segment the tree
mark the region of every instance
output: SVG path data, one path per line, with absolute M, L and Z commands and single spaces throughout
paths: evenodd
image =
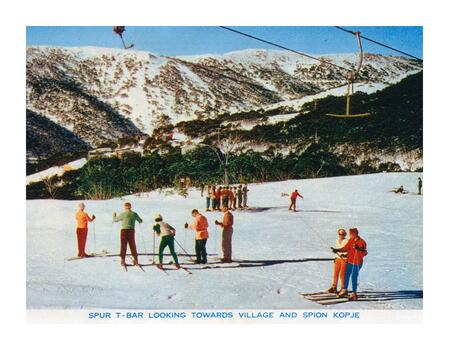
M 234 134 L 234 135 L 230 134 L 225 138 L 220 138 L 220 134 L 218 132 L 217 140 L 211 144 L 203 144 L 205 145 L 213 150 L 219 160 L 224 172 L 223 181 L 225 185 L 229 185 L 229 178 L 228 174 L 229 160 L 232 155 L 236 154 L 241 146 L 242 140 L 238 135 Z
M 43 178 L 42 180 L 51 198 L 54 199 L 60 183 L 59 179 L 57 175 L 53 175 L 55 176 L 48 176 Z

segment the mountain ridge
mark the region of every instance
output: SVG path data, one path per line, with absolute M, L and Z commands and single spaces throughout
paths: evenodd
M 266 50 L 254 49 L 227 53 L 223 55 L 167 56 L 142 51 L 129 51 L 107 48 L 85 47 L 71 48 L 32 46 L 27 48 L 27 109 L 66 129 L 92 148 L 111 141 L 115 142 L 121 138 L 150 135 L 153 131 L 158 118 L 166 114 L 174 125 L 182 121 L 216 117 L 221 114 L 262 109 L 284 104 L 310 96 L 321 94 L 345 82 L 346 71 L 292 53 L 276 50 Z M 385 56 L 365 53 L 365 63 L 361 71 L 361 79 L 371 79 L 364 85 L 369 90 L 369 85 L 387 86 L 423 69 L 419 62 L 396 56 Z M 316 55 L 349 68 L 356 62 L 354 54 Z M 292 110 L 297 111 L 301 106 L 292 102 Z M 37 157 L 48 156 L 29 149 Z M 26 148 L 34 148 L 31 143 Z

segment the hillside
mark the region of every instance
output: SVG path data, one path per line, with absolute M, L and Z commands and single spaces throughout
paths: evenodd
M 60 162 L 66 163 L 68 159 L 75 158 L 87 152 L 91 148 L 88 144 L 70 131 L 53 122 L 46 117 L 33 112 L 27 109 L 26 114 L 26 121 L 27 163 L 27 173 L 39 171 L 45 164 L 56 164 Z M 42 158 L 47 161 L 43 163 L 37 161 Z
M 177 144 L 183 146 L 188 137 L 212 140 L 217 127 L 226 134 L 226 130 L 236 130 L 253 150 L 266 150 L 272 145 L 284 153 L 303 148 L 318 134 L 320 141 L 330 147 L 351 147 L 367 141 L 383 146 L 400 146 L 403 141 L 409 150 L 411 144 L 418 147 L 421 136 L 416 128 L 411 140 L 406 139 L 410 129 L 405 119 L 400 124 L 394 117 L 399 113 L 404 116 L 409 108 L 413 108 L 419 116 L 419 102 L 422 110 L 422 95 L 405 103 L 401 98 L 392 100 L 391 93 L 397 90 L 387 90 L 382 94 L 353 96 L 354 110 L 361 104 L 378 116 L 367 122 L 359 120 L 332 120 L 321 115 L 328 112 L 343 110 L 343 98 L 331 97 L 344 95 L 345 87 L 339 87 L 345 80 L 345 71 L 288 52 L 267 50 L 247 50 L 218 55 L 171 57 L 145 52 L 85 47 L 71 48 L 28 47 L 27 52 L 27 102 L 28 114 L 39 115 L 39 125 L 27 129 L 27 161 L 29 170 L 41 170 L 68 160 L 72 160 L 89 149 L 144 137 L 173 129 L 184 141 Z M 373 93 L 396 83 L 400 95 L 404 85 L 398 84 L 401 80 L 422 70 L 422 65 L 418 62 L 401 57 L 366 54 L 360 80 L 356 87 L 357 91 Z M 319 56 L 319 57 L 350 69 L 357 59 L 353 54 Z M 310 101 L 318 101 L 314 108 L 310 108 Z M 160 144 L 154 140 L 146 143 L 150 145 Z M 38 166 L 31 164 L 39 158 Z M 33 117 L 33 125 L 37 123 L 37 117 Z

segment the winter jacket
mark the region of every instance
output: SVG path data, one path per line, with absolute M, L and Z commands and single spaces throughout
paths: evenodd
M 361 238 L 359 237 L 353 237 L 355 238 L 350 238 L 348 242 L 344 247 L 340 248 L 341 253 L 342 252 L 347 252 L 348 254 L 348 258 L 347 262 L 354 265 L 361 265 L 363 262 L 363 258 L 368 254 L 366 242 Z M 357 247 L 358 249 L 355 248 Z
M 154 224 L 153 229 L 155 231 L 157 235 L 161 237 L 170 236 L 175 236 L 175 230 L 172 226 L 165 222 L 161 221 L 162 222 L 158 222 L 155 226 Z
M 293 191 L 290 197 L 292 200 L 296 200 L 298 198 L 296 197 L 301 197 L 302 199 L 302 197 L 298 192 L 294 191 L 294 193 Z
M 76 223 L 76 228 L 87 228 L 88 226 L 88 222 L 90 222 L 94 220 L 88 216 L 90 215 L 81 210 L 78 210 L 75 216 L 77 224 Z
M 348 243 L 348 239 L 344 239 L 340 242 L 339 238 L 336 239 L 335 248 L 338 249 L 339 249 L 343 247 Z M 345 252 L 339 252 L 341 253 L 336 253 L 336 258 L 343 258 L 347 257 L 347 253 Z
M 208 226 L 208 222 L 206 217 L 201 214 L 197 214 L 195 217 L 194 222 L 193 224 L 188 225 L 188 228 L 196 231 L 195 239 L 199 240 L 200 239 L 204 239 L 208 238 L 208 229 L 207 231 Z
M 141 223 L 143 222 L 139 215 L 136 213 L 130 210 L 126 210 L 117 216 L 113 216 L 113 221 L 116 222 L 121 221 L 121 228 L 124 229 L 134 229 L 135 227 L 135 223 L 137 220 L 140 224 Z
M 221 225 L 225 230 L 228 229 L 232 228 L 234 222 L 233 218 L 233 214 L 229 211 L 226 211 L 224 214 L 222 223 Z

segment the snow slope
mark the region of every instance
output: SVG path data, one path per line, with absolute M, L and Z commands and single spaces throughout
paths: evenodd
M 55 175 L 61 176 L 65 171 L 70 170 L 78 169 L 84 166 L 87 162 L 86 158 L 82 158 L 77 160 L 70 162 L 63 166 L 55 166 L 36 173 L 31 174 L 26 177 L 26 184 L 29 185 L 30 183 L 42 181 L 45 177 L 51 177 Z
M 273 308 L 421 309 L 423 299 L 400 299 L 378 302 L 358 302 L 325 307 L 302 298 L 299 293 L 322 291 L 330 286 L 332 273 L 332 256 L 329 247 L 335 243 L 337 228 L 358 227 L 362 236 L 367 242 L 369 252 L 361 272 L 360 291 L 422 291 L 422 197 L 413 194 L 397 195 L 387 191 L 402 184 L 407 189 L 414 192 L 419 173 L 390 173 L 332 178 L 296 180 L 249 185 L 249 205 L 260 210 L 235 212 L 234 258 L 242 263 L 240 267 L 219 268 L 197 269 L 194 265 L 191 276 L 181 271 L 168 271 L 168 275 L 150 266 L 145 266 L 146 272 L 130 267 L 128 274 L 121 270 L 118 256 L 70 261 L 65 259 L 76 254 L 76 242 L 74 230 L 75 201 L 39 200 L 27 201 L 27 308 L 104 308 L 193 309 L 246 308 L 258 309 Z M 104 201 L 86 201 L 87 212 L 98 217 L 94 227 L 91 223 L 87 251 L 106 249 L 116 253 L 119 247 L 118 224 L 111 224 L 111 212 L 120 210 L 125 200 L 131 200 L 135 210 L 143 216 L 144 223 L 137 227 L 136 239 L 139 252 L 151 252 L 151 230 L 154 214 L 160 212 L 168 222 L 178 229 L 176 238 L 189 252 L 193 252 L 193 232 L 185 232 L 183 225 L 186 220 L 191 221 L 190 212 L 192 208 L 203 209 L 205 201 L 196 190 L 192 190 L 188 198 L 151 192 L 147 197 L 131 197 Z M 213 221 L 221 217 L 220 213 L 206 213 L 210 226 L 209 253 L 215 253 L 220 245 Z M 288 197 L 282 197 L 280 193 L 288 193 L 297 188 L 305 197 L 299 201 L 300 213 L 287 212 Z M 140 263 L 149 264 L 149 255 L 140 256 Z

